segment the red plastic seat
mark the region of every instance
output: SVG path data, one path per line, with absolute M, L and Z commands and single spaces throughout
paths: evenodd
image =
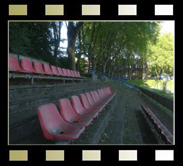
M 108 87 L 106 88 L 105 89 L 108 94 L 115 95 L 117 93 L 111 92 L 110 87 Z
M 65 77 L 69 77 L 69 73 L 68 75 L 67 69 L 62 68 L 63 73 Z
M 85 93 L 88 100 L 90 104 L 91 105 L 95 107 L 96 108 L 98 108 L 96 109 L 101 111 L 102 110 L 104 106 L 100 104 L 95 102 L 92 97 L 90 93 Z
M 53 74 L 54 75 L 59 76 L 60 75 L 56 67 L 57 66 L 53 66 L 51 65 L 50 67 Z
M 59 71 L 60 76 L 65 76 L 61 68 L 59 67 L 57 67 L 58 73 Z
M 100 109 L 94 106 L 95 105 L 92 106 L 89 102 L 85 94 L 80 94 L 81 104 L 82 102 L 83 107 L 87 110 L 92 111 L 99 112 L 103 109 L 101 107 Z
M 94 92 L 95 91 L 91 91 L 90 93 L 95 103 L 96 102 L 97 103 L 99 101 L 96 96 Z
M 72 77 L 76 77 L 74 71 L 72 70 L 70 70 L 72 75 Z
M 109 102 L 115 95 L 116 94 L 108 93 L 107 93 L 105 88 L 103 89 L 102 90 L 103 94 L 109 98 Z
M 66 140 L 77 139 L 80 135 L 85 129 L 85 127 L 81 126 L 78 125 L 78 126 L 66 123 L 62 118 L 58 111 L 56 106 L 52 103 L 50 103 L 41 106 L 37 108 L 37 111 L 41 127 L 44 135 L 46 139 L 57 140 Z
M 86 117 L 95 118 L 98 114 L 98 112 L 93 112 L 95 111 L 91 112 L 93 111 L 89 111 L 85 109 L 84 108 L 82 105 L 78 96 L 72 96 L 71 99 L 74 111 L 78 114 L 81 115 L 85 115 Z
M 98 98 L 95 93 L 96 92 L 92 91 L 90 93 L 92 97 L 96 104 L 101 105 L 103 109 L 105 106 L 107 104 L 99 99 Z
M 78 78 L 77 73 L 76 71 L 72 71 L 74 72 L 74 77 Z
M 99 103 L 106 105 L 108 102 L 108 98 L 101 98 L 96 90 L 95 92 L 94 90 L 94 93 Z
M 101 89 L 99 89 L 97 90 L 100 98 L 102 99 L 104 97 L 101 92 Z
M 98 89 L 100 90 L 97 90 L 100 98 L 103 100 L 104 100 L 108 103 L 111 99 L 111 96 L 105 96 L 105 95 L 102 91 L 102 89 Z
M 33 63 L 33 67 L 36 72 L 40 74 L 46 74 L 44 70 L 43 69 L 42 64 L 40 62 L 34 61 Z
M 87 126 L 91 123 L 93 119 L 91 118 L 89 118 L 83 115 L 78 115 L 73 109 L 71 104 L 69 100 L 65 98 L 66 99 L 60 99 L 59 102 L 59 106 L 61 115 L 66 122 L 70 124 L 74 124 L 78 125 Z
M 69 77 L 73 77 L 70 69 L 66 69 Z
M 21 68 L 29 73 L 37 73 L 33 68 L 31 61 L 27 59 L 20 59 Z
M 49 65 L 47 64 L 43 64 L 43 68 L 46 74 L 49 75 L 53 75 L 53 72 L 51 70 Z
M 78 77 L 83 79 L 86 78 L 81 76 L 79 71 L 77 71 L 78 75 Z
M 13 56 L 9 56 L 9 71 L 11 72 L 15 72 L 28 73 L 28 72 L 22 69 L 19 64 L 17 58 Z

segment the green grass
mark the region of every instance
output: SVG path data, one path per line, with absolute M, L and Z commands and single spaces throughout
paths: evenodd
M 142 87 L 149 90 L 153 91 L 163 96 L 173 99 L 173 94 L 171 93 L 167 93 L 163 91 L 163 84 L 164 80 L 145 80 L 145 87 L 143 85 L 143 80 L 128 80 L 127 82 L 131 83 L 132 84 L 137 86 Z M 172 91 L 174 90 L 174 82 L 175 81 L 172 80 L 168 81 L 166 85 L 166 89 Z

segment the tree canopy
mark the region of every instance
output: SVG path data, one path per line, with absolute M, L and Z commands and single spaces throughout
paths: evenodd
M 47 61 L 52 64 L 65 68 L 86 72 L 86 57 L 88 60 L 88 68 L 87 73 L 90 70 L 107 72 L 111 74 L 116 73 L 120 74 L 124 73 L 126 66 L 132 65 L 137 57 L 140 59 L 145 55 L 145 61 L 148 66 L 149 71 L 154 72 L 154 70 L 157 76 L 161 72 L 173 72 L 173 62 L 173 37 L 168 34 L 160 36 L 161 22 L 154 21 L 132 22 L 128 21 L 124 22 L 120 21 L 110 22 L 99 22 L 101 21 L 93 22 L 89 21 L 81 22 L 76 21 L 70 22 L 58 22 L 60 21 L 52 22 L 47 21 L 45 22 L 9 22 L 9 51 L 13 53 L 25 55 Z M 61 31 L 66 25 L 65 32 L 67 35 L 67 39 L 63 39 Z M 67 49 L 62 49 L 62 42 L 67 41 L 68 45 Z

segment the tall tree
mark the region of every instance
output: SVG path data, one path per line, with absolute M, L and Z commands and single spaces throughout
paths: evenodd
M 58 51 L 60 45 L 61 39 L 61 30 L 62 22 L 52 22 L 52 25 L 51 23 L 53 30 L 53 36 L 54 50 L 55 64 L 55 66 L 58 62 L 58 53 L 59 49 Z
M 163 35 L 158 37 L 158 40 L 156 44 L 149 43 L 149 45 L 146 57 L 149 70 L 151 71 L 154 76 L 153 71 L 155 71 L 155 74 L 158 78 L 160 74 L 164 74 L 164 73 L 173 75 L 173 65 L 174 61 L 173 56 L 173 36 L 169 33 L 164 33 Z
M 67 50 L 68 54 L 68 67 L 73 70 L 76 70 L 75 59 L 75 47 L 76 37 L 78 33 L 79 29 L 80 29 L 84 22 L 69 22 L 68 25 L 67 35 L 68 37 L 68 46 Z

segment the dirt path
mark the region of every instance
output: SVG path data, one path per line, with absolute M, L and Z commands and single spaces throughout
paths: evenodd
M 153 111 L 155 114 L 169 130 L 171 132 L 173 132 L 173 115 L 168 111 L 162 107 L 161 107 L 156 103 L 153 102 L 145 96 L 140 93 L 141 92 L 134 91 L 128 88 L 122 87 L 122 90 L 123 94 L 120 99 L 118 104 L 117 104 L 115 109 L 112 114 L 104 131 L 99 142 L 99 144 L 158 144 L 158 143 L 157 139 L 152 131 L 152 126 L 149 126 L 149 125 L 143 113 L 141 106 L 142 103 Z

